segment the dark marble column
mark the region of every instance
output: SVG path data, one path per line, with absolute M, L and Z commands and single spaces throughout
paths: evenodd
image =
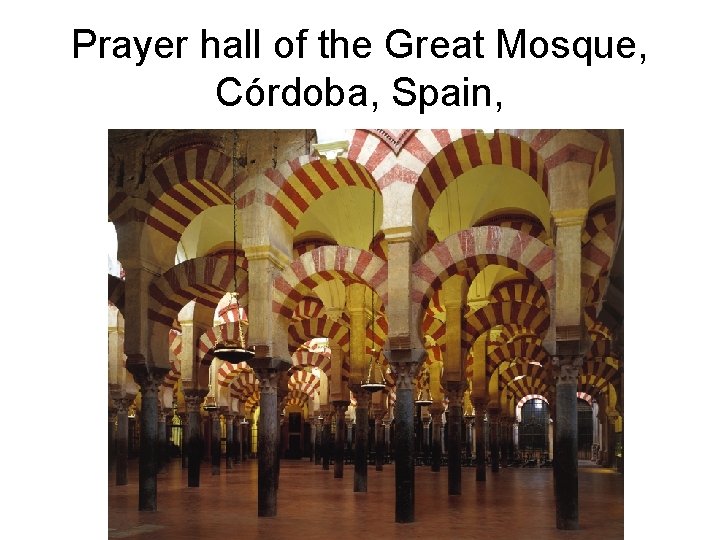
M 271 517 L 277 515 L 277 477 L 276 472 L 279 435 L 278 414 L 278 382 L 280 375 L 277 369 L 261 369 L 256 367 L 255 372 L 260 382 L 260 413 L 258 421 L 258 517 Z
M 128 409 L 131 401 L 127 399 L 115 399 L 114 403 L 117 410 L 117 432 L 115 441 L 116 447 L 116 485 L 127 485 L 128 481 Z
M 488 408 L 489 426 L 489 440 L 490 448 L 491 472 L 495 473 L 499 472 L 499 409 L 492 408 Z
M 485 459 L 486 453 L 485 441 L 484 400 L 480 399 L 476 399 L 472 401 L 475 409 L 475 441 L 476 463 L 476 481 L 486 481 L 486 463 Z
M 333 405 L 335 409 L 335 422 L 336 428 L 334 446 L 334 478 L 343 478 L 344 453 L 345 437 L 346 433 L 345 428 L 346 428 L 345 413 L 349 404 L 347 401 L 334 401 Z
M 188 421 L 188 417 L 187 412 L 177 413 L 181 420 L 182 426 L 181 451 L 181 456 L 182 468 L 184 469 L 188 468 L 188 455 L 189 449 L 188 444 L 189 436 Z
M 233 436 L 234 446 L 233 459 L 234 463 L 240 463 L 243 459 L 244 450 L 243 445 L 244 440 L 243 433 L 244 428 L 243 417 L 239 416 L 233 416 Z
M 115 464 L 116 450 L 115 438 L 117 415 L 117 408 L 114 406 L 109 409 L 108 420 L 108 471 L 110 472 Z
M 506 468 L 508 463 L 507 452 L 507 419 L 505 415 L 501 415 L 499 421 L 499 436 L 500 458 L 501 466 Z
M 314 464 L 319 466 L 322 462 L 323 450 L 322 441 L 323 417 L 316 417 L 314 421 L 315 429 L 315 437 L 313 449 L 314 449 Z
M 395 519 L 396 523 L 407 523 L 415 521 L 414 510 L 415 493 L 414 486 L 414 412 L 415 406 L 413 392 L 414 386 L 412 381 L 418 364 L 413 361 L 411 350 L 391 351 L 392 359 L 397 375 L 396 380 L 396 399 L 394 409 L 395 424 L 394 429 L 395 472 L 396 496 Z M 400 361 L 395 358 L 399 357 Z
M 332 417 L 327 411 L 324 415 L 322 435 L 322 466 L 323 470 L 329 470 L 329 466 L 331 453 L 331 441 L 332 437 L 331 428 Z
M 184 392 L 187 415 L 187 445 L 186 445 L 188 457 L 188 487 L 200 487 L 200 473 L 203 449 L 203 439 L 200 418 L 200 406 L 208 390 L 185 390 Z
M 422 417 L 423 427 L 422 449 L 423 457 L 423 464 L 426 464 L 428 457 L 431 453 L 432 442 L 431 427 L 431 418 L 428 414 Z
M 446 394 L 449 400 L 448 413 L 448 495 L 461 495 L 461 442 L 463 422 L 462 409 L 463 383 L 449 381 L 445 383 L 446 390 Z
M 375 471 L 382 471 L 385 457 L 385 433 L 383 419 L 385 415 L 385 411 L 379 411 L 374 413 L 375 421 Z
M 618 415 L 615 411 L 610 411 L 607 416 L 608 449 L 607 458 L 607 467 L 611 468 L 615 468 L 616 464 L 616 455 L 617 435 L 615 429 L 615 422 Z
M 210 444 L 211 466 L 211 474 L 214 476 L 220 474 L 221 450 L 220 421 L 220 412 L 217 406 L 210 406 L 205 408 L 210 417 Z
M 235 416 L 229 412 L 225 412 L 223 415 L 224 417 L 226 432 L 225 468 L 228 469 L 233 469 L 233 460 L 235 448 L 234 440 L 234 420 Z
M 167 440 L 166 417 L 167 413 L 163 411 L 161 406 L 159 405 L 158 427 L 157 452 L 157 473 L 166 471 L 167 459 L 168 461 L 167 450 Z
M 135 381 L 140 387 L 142 402 L 139 467 L 139 511 L 157 511 L 157 457 L 159 404 L 158 399 L 159 389 L 165 375 L 170 369 L 150 367 L 144 364 L 136 364 L 130 368 Z
M 556 388 L 555 441 L 554 457 L 556 508 L 556 524 L 558 529 L 567 530 L 575 530 L 579 528 L 578 486 L 578 466 L 577 459 L 578 437 L 577 412 L 577 383 L 579 367 L 582 363 L 582 357 L 564 356 L 554 357 L 553 362 L 557 368 Z
M 355 448 L 354 471 L 354 492 L 367 492 L 367 465 L 368 459 L 367 454 L 369 422 L 368 413 L 368 408 L 370 400 L 370 395 L 367 391 L 360 389 L 355 389 L 354 392 L 357 402 L 355 411 L 356 425 Z
M 442 417 L 445 409 L 441 403 L 433 403 L 430 410 L 432 419 L 432 455 L 431 468 L 432 472 L 439 472 L 441 468 L 442 446 Z

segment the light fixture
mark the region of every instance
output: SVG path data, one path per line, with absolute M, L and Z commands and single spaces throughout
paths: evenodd
M 236 193 L 237 189 L 236 166 L 236 158 L 235 154 L 237 143 L 237 132 L 233 130 L 232 166 L 233 188 L 233 255 L 231 259 L 234 281 L 234 291 L 231 293 L 230 308 L 234 300 L 236 305 L 238 316 L 238 322 L 239 339 L 225 339 L 219 338 L 211 353 L 217 358 L 235 364 L 252 359 L 255 355 L 254 350 L 247 348 L 245 344 L 240 317 L 240 307 L 238 294 L 237 273 L 237 240 L 236 236 L 237 216 L 237 206 Z
M 419 392 L 415 402 L 416 405 L 424 406 L 428 406 L 432 404 L 432 397 L 428 388 L 424 388 Z
M 373 341 L 373 345 L 370 352 L 368 364 L 368 371 L 366 376 L 361 382 L 361 388 L 372 393 L 386 388 L 387 384 L 382 371 L 382 368 L 377 357 Z M 375 217 L 375 192 L 373 189 L 372 207 L 371 218 L 372 224 L 371 228 L 372 232 L 370 244 L 370 248 L 372 251 L 372 246 L 375 239 L 375 231 L 374 227 Z M 372 337 L 374 341 L 375 335 L 375 293 L 371 290 L 372 298 Z
M 211 412 L 216 411 L 219 409 L 218 405 L 217 405 L 215 396 L 208 395 L 205 400 L 205 403 L 203 407 L 207 412 Z

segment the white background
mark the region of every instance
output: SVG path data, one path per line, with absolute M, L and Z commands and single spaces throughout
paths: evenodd
M 4 9 L 0 47 L 2 78 L 2 233 L 4 252 L 1 268 L 3 357 L 1 481 L 5 498 L 1 528 L 21 537 L 70 533 L 82 538 L 103 537 L 107 529 L 105 278 L 106 264 L 107 128 L 238 128 L 375 127 L 625 128 L 626 342 L 625 522 L 627 538 L 710 537 L 717 499 L 716 416 L 710 412 L 719 357 L 714 328 L 717 295 L 715 222 L 718 173 L 714 134 L 718 117 L 714 76 L 718 67 L 711 17 L 694 2 L 657 2 L 647 9 L 638 2 L 393 2 L 253 2 L 146 2 L 20 2 Z M 342 84 L 364 83 L 379 104 L 379 112 L 349 108 L 224 107 L 215 99 L 215 85 L 224 75 L 284 84 L 298 75 L 308 83 L 322 81 L 327 73 Z M 646 57 L 645 66 L 634 60 L 599 61 L 590 69 L 577 59 L 497 61 L 494 47 L 497 28 L 545 36 L 631 36 Z M 452 83 L 467 75 L 474 82 L 489 84 L 503 110 L 435 107 L 421 118 L 414 107 L 402 108 L 392 105 L 392 79 L 404 74 L 419 82 Z M 91 28 L 100 36 L 190 36 L 181 60 L 149 57 L 141 68 L 133 60 L 99 59 L 97 48 L 84 50 L 73 60 L 73 28 Z M 384 53 L 384 36 L 395 27 L 418 35 L 454 37 L 484 31 L 485 60 L 394 60 Z M 199 46 L 202 27 L 215 36 L 242 35 L 244 28 L 262 29 L 262 60 L 201 60 Z M 334 28 L 347 37 L 367 36 L 374 45 L 366 60 L 320 60 L 315 39 L 321 29 Z M 302 27 L 310 29 L 305 59 L 276 59 L 271 44 L 280 35 L 294 36 Z M 602 508 L 580 508 L 582 512 L 602 512 Z

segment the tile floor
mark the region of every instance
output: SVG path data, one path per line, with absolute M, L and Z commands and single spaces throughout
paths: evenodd
M 234 465 L 233 470 L 222 469 L 220 476 L 212 476 L 209 465 L 203 464 L 200 488 L 187 488 L 187 470 L 182 470 L 179 460 L 174 460 L 165 472 L 158 475 L 158 512 L 138 512 L 137 461 L 130 461 L 129 485 L 116 487 L 114 473 L 109 474 L 108 499 L 108 538 L 187 539 L 297 539 L 301 540 L 369 536 L 379 539 L 464 539 L 491 538 L 495 540 L 514 539 L 622 539 L 624 530 L 624 484 L 623 475 L 582 462 L 579 471 L 580 531 L 558 531 L 555 527 L 552 469 L 507 468 L 494 475 L 488 470 L 486 483 L 475 482 L 474 469 L 463 467 L 462 496 L 447 496 L 447 468 L 435 474 L 427 467 L 415 467 L 416 488 L 415 523 L 398 525 L 394 521 L 394 467 L 387 464 L 381 472 L 368 466 L 368 493 L 353 493 L 353 465 L 345 465 L 343 479 L 334 479 L 332 467 L 328 472 L 308 461 L 282 460 L 278 499 L 278 515 L 274 518 L 257 518 L 257 462 L 253 460 Z

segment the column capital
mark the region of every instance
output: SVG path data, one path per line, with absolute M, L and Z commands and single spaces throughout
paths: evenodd
M 200 406 L 208 392 L 208 389 L 198 389 L 194 390 L 186 390 L 184 393 L 186 410 L 189 413 L 193 412 L 198 414 L 200 410 Z
M 352 385 L 350 388 L 354 395 L 356 400 L 356 408 L 368 409 L 370 404 L 371 399 L 371 395 L 369 392 L 358 385 Z
M 129 407 L 132 402 L 132 400 L 125 398 L 117 398 L 112 400 L 117 414 L 127 413 Z
M 465 389 L 465 383 L 458 381 L 446 381 L 443 386 L 445 390 L 446 395 L 449 401 L 450 406 L 455 406 L 462 405 L 463 394 Z
M 568 383 L 577 384 L 577 379 L 579 371 L 582 366 L 584 359 L 582 356 L 567 355 L 565 356 L 554 356 L 552 361 L 553 365 L 553 373 L 557 384 L 558 383 Z
M 128 371 L 132 374 L 134 380 L 141 388 L 142 392 L 157 392 L 162 384 L 166 374 L 170 371 L 169 367 L 163 367 L 149 366 L 143 363 L 128 363 L 127 366 Z

